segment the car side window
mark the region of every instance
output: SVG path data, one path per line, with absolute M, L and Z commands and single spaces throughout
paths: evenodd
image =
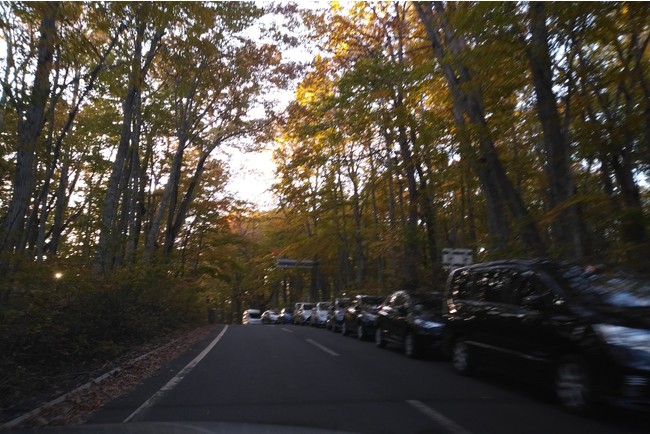
M 474 281 L 471 287 L 472 289 L 472 298 L 478 301 L 486 301 L 487 289 L 488 291 L 490 277 L 489 272 L 484 270 L 478 273 L 474 276 Z
M 396 295 L 394 299 L 394 304 L 393 302 L 392 307 L 396 308 L 400 308 L 405 306 L 407 299 L 405 295 L 400 293 Z
M 519 305 L 520 303 L 521 295 L 518 287 L 516 283 L 517 279 L 517 272 L 511 269 L 507 269 L 502 273 L 501 282 L 502 285 L 501 288 L 502 299 L 503 303 L 514 305 Z
M 459 299 L 478 301 L 481 301 L 485 299 L 485 292 L 484 287 L 486 283 L 483 270 L 469 269 L 457 273 L 452 282 L 452 289 L 453 297 Z
M 488 270 L 485 274 L 481 281 L 483 282 L 482 285 L 484 287 L 485 301 L 489 301 L 495 303 L 503 303 L 503 294 L 504 274 L 503 270 L 496 269 L 492 270 Z
M 521 273 L 515 276 L 515 280 L 519 295 L 518 297 L 520 306 L 536 309 L 546 308 L 554 304 L 554 294 L 542 280 L 536 275 L 530 272 L 525 273 Z
M 470 298 L 468 292 L 469 291 L 468 282 L 471 276 L 471 272 L 468 270 L 463 270 L 454 274 L 451 283 L 451 294 L 453 298 L 461 299 L 465 299 Z

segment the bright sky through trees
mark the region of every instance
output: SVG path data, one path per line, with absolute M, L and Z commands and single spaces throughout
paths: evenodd
M 226 188 L 238 199 L 253 203 L 258 209 L 262 210 L 271 209 L 274 205 L 273 195 L 269 190 L 274 179 L 274 175 L 275 165 L 272 159 L 272 151 L 267 150 L 256 152 L 243 153 L 235 149 L 231 149 L 230 164 L 231 178 Z

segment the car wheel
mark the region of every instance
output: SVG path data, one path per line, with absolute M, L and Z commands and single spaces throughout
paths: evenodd
M 343 336 L 347 336 L 348 334 L 347 326 L 345 322 L 346 321 L 344 321 L 341 326 L 341 333 Z
M 555 393 L 561 405 L 568 410 L 572 412 L 582 414 L 587 413 L 591 405 L 591 387 L 588 373 L 583 362 L 577 357 L 572 357 L 565 358 L 559 362 L 556 369 L 555 388 Z
M 407 357 L 413 358 L 417 357 L 418 351 L 415 337 L 412 332 L 407 332 L 404 338 L 404 352 Z
M 378 326 L 375 332 L 375 345 L 380 348 L 381 348 L 385 347 L 386 343 L 383 336 L 383 331 L 382 333 L 381 327 Z
M 366 336 L 365 331 L 363 327 L 363 325 L 359 324 L 357 328 L 357 338 L 360 340 L 365 340 Z
M 471 374 L 473 369 L 471 360 L 469 347 L 464 339 L 459 339 L 455 341 L 452 350 L 452 365 L 454 370 L 459 373 L 465 375 Z

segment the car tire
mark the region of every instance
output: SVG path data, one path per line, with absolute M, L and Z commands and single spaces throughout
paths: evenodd
M 592 389 L 588 371 L 583 361 L 578 356 L 569 356 L 560 360 L 556 367 L 556 371 L 554 387 L 556 396 L 561 405 L 567 410 L 573 413 L 582 414 L 587 414 L 592 407 Z
M 416 340 L 415 336 L 412 332 L 408 331 L 404 337 L 404 353 L 407 357 L 412 358 L 416 358 L 418 355 L 418 349 Z
M 385 339 L 384 341 L 383 333 L 380 326 L 378 325 L 375 332 L 375 345 L 380 348 L 384 348 L 386 344 Z
M 362 341 L 366 339 L 366 334 L 362 324 L 359 324 L 357 327 L 357 338 Z
M 348 331 L 347 326 L 345 321 L 344 321 L 341 326 L 341 333 L 343 336 L 347 336 L 349 332 Z
M 470 349 L 467 343 L 464 339 L 457 339 L 454 343 L 452 347 L 451 360 L 452 358 L 452 366 L 455 371 L 463 375 L 469 375 L 473 372 L 473 368 Z

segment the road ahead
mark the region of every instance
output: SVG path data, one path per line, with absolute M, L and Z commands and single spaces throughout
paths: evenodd
M 491 377 L 466 378 L 453 373 L 448 362 L 434 359 L 409 360 L 396 349 L 378 349 L 370 342 L 364 342 L 320 329 L 287 325 L 242 326 L 236 325 L 219 329 L 205 342 L 167 368 L 164 374 L 150 380 L 129 396 L 113 402 L 94 416 L 89 423 L 161 421 L 202 421 L 239 422 L 319 428 L 366 433 L 516 434 L 582 433 L 599 434 L 648 432 L 648 416 L 615 411 L 596 419 L 588 419 L 568 414 L 540 393 L 518 384 Z

